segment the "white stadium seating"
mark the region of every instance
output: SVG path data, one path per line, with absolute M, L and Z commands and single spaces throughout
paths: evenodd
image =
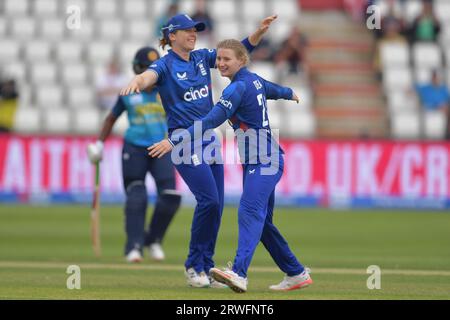
M 261 17 L 265 17 L 267 14 L 266 6 L 264 1 L 256 0 L 245 0 L 247 1 L 242 1 L 240 5 L 242 6 L 242 13 L 245 18 L 245 20 L 257 21 L 261 20 Z
M 231 39 L 229 38 L 238 39 L 243 38 L 244 35 L 241 28 L 239 23 L 236 21 L 218 21 L 215 25 L 215 32 L 217 39 Z
M 66 26 L 65 27 L 65 22 L 63 19 L 59 18 L 48 18 L 50 19 L 45 19 L 41 21 L 40 26 L 40 32 L 39 36 L 44 39 L 56 41 L 58 40 L 62 40 L 65 34 Z
M 413 79 L 411 71 L 409 68 L 385 68 L 383 74 L 383 83 L 385 90 L 396 90 L 394 89 L 403 90 L 408 90 L 413 89 Z
M 79 28 L 74 27 L 76 26 L 70 28 L 70 29 L 65 27 L 64 29 L 67 29 L 66 33 L 76 41 L 83 41 L 87 42 L 93 40 L 96 34 L 95 34 L 97 26 L 95 25 L 94 21 L 88 18 L 83 18 L 80 22 Z M 91 42 L 94 43 L 96 42 Z
M 76 86 L 70 86 L 67 93 L 68 105 L 72 107 L 73 108 L 81 108 L 95 104 L 95 100 L 94 93 L 91 87 L 86 85 L 80 85 Z
M 43 109 L 50 108 L 61 108 L 63 104 L 63 92 L 60 86 L 54 85 L 41 85 L 35 87 L 35 93 L 36 103 L 38 107 Z
M 71 63 L 62 65 L 61 71 L 61 75 L 62 83 L 67 86 L 71 86 L 82 85 L 88 81 L 88 77 L 87 68 L 85 64 L 79 63 Z
M 55 134 L 59 134 L 69 132 L 72 128 L 72 120 L 70 110 L 61 108 L 52 109 L 54 108 L 47 108 L 49 109 L 44 109 L 42 115 L 43 119 L 42 131 L 48 133 Z
M 55 50 L 55 54 L 57 61 L 63 64 L 68 63 L 77 62 L 81 62 L 83 53 L 83 44 L 75 41 L 60 41 L 56 46 Z
M 251 71 L 257 74 L 266 80 L 273 82 L 276 82 L 276 72 L 273 63 L 267 62 L 253 62 L 250 67 Z
M 316 126 L 316 122 L 314 114 L 310 111 L 298 109 L 297 111 L 289 113 L 288 117 L 284 117 L 284 122 L 287 126 L 286 125 L 287 132 L 284 132 L 286 136 L 294 138 L 294 137 L 311 138 L 315 137 Z M 281 129 L 283 134 L 284 125 Z
M 207 1 L 208 8 L 211 15 L 214 20 L 218 22 L 221 21 L 237 21 L 235 18 L 238 13 L 237 6 L 235 1 L 223 0 L 215 0 L 213 1 Z
M 89 45 L 87 49 L 87 58 L 89 62 L 97 64 L 101 63 L 105 63 L 109 62 L 112 58 L 114 54 L 114 44 L 110 42 L 102 41 L 98 42 L 94 42 Z
M 417 112 L 413 112 L 407 111 L 409 112 L 402 112 L 391 114 L 391 137 L 398 139 L 416 139 L 420 137 L 420 117 Z
M 43 61 L 46 62 L 51 59 L 50 58 L 51 50 L 50 44 L 48 41 L 42 40 L 34 40 L 27 42 L 25 46 L 25 57 L 28 62 L 33 63 L 38 63 Z
M 147 10 L 147 3 L 150 4 L 150 2 L 149 1 L 141 0 L 129 0 L 127 1 L 120 1 L 121 4 L 122 2 L 123 8 L 123 13 L 125 17 L 132 18 L 143 17 L 147 17 L 149 10 Z
M 6 37 L 7 31 L 7 29 L 8 23 L 6 19 L 0 19 L 0 38 L 2 38 Z
M 388 108 L 391 115 L 395 113 L 408 112 L 418 112 L 418 99 L 416 95 L 412 92 L 409 93 L 405 91 L 395 89 L 387 92 L 387 98 Z
M 41 111 L 38 109 L 30 107 L 22 107 L 17 109 L 15 113 L 14 130 L 20 133 L 41 133 Z
M 92 7 L 93 15 L 94 17 L 99 18 L 112 18 L 117 15 L 118 11 L 118 4 L 116 0 L 96 0 L 92 3 L 93 9 Z
M 39 17 L 43 17 L 56 16 L 58 12 L 58 0 L 34 0 L 33 3 L 33 14 Z
M 415 66 L 419 68 L 432 68 L 437 69 L 441 68 L 442 64 L 442 54 L 440 48 L 437 44 L 431 43 L 418 43 L 413 46 L 412 50 L 414 62 Z
M 94 134 L 98 133 L 99 128 L 100 124 L 100 112 L 95 108 L 91 107 L 89 108 L 75 109 L 73 119 L 74 117 L 74 123 L 73 121 L 74 128 L 73 128 L 76 133 L 83 134 Z
M 56 78 L 57 74 L 56 67 L 57 66 L 52 63 L 49 62 L 45 63 L 32 63 L 30 67 L 31 75 L 31 82 L 36 85 L 41 84 L 51 84 L 56 82 Z
M 410 56 L 408 44 L 404 43 L 384 43 L 381 47 L 381 61 L 384 67 L 387 68 L 391 67 L 408 66 L 410 61 Z
M 140 41 L 143 43 L 156 43 L 156 41 L 152 39 L 154 34 L 153 29 L 154 26 L 152 24 L 148 19 L 143 18 L 141 19 L 132 19 L 127 22 L 125 26 L 126 30 L 125 36 L 127 40 L 131 40 Z
M 118 41 L 122 38 L 122 34 L 123 28 L 122 21 L 118 19 L 109 19 L 105 20 L 100 21 L 102 22 L 97 23 L 97 29 L 99 33 L 98 38 L 108 41 Z
M 21 16 L 26 15 L 29 9 L 29 1 L 27 0 L 4 0 L 4 9 L 6 16 Z
M 434 3 L 434 13 L 438 20 L 442 22 L 449 22 L 450 20 L 450 2 L 447 0 L 435 0 Z
M 444 139 L 446 130 L 447 122 L 447 117 L 445 113 L 440 111 L 430 111 L 428 112 L 424 112 L 424 132 L 425 138 L 432 139 Z
M 195 8 L 195 1 L 197 0 L 183 0 L 179 1 L 179 11 L 184 13 L 188 13 L 189 14 L 193 12 Z
M 26 66 L 24 62 L 19 60 L 14 60 L 16 61 L 10 61 L 1 68 L 0 73 L 4 75 L 6 77 L 12 78 L 21 83 L 25 82 L 27 80 L 26 78 L 27 74 L 26 70 Z M 20 89 L 20 93 L 22 94 L 22 92 Z
M 0 60 L 2 64 L 6 64 L 10 61 L 16 60 L 19 58 L 20 48 L 20 44 L 12 39 L 0 39 Z
M 299 9 L 297 4 L 297 0 L 278 0 L 276 1 L 270 1 L 269 4 L 269 13 L 273 13 L 278 15 L 280 20 L 294 21 L 295 20 L 299 18 L 300 13 L 300 9 Z
M 27 17 L 21 17 L 23 18 L 19 18 L 10 20 L 11 34 L 15 39 L 26 40 L 33 38 L 35 34 L 36 26 L 36 22 L 34 19 Z

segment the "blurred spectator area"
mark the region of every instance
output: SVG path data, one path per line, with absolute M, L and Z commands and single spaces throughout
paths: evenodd
M 429 139 L 441 139 L 445 137 L 447 122 L 447 114 L 439 110 L 424 112 L 425 108 L 422 104 L 417 94 L 416 87 L 431 83 L 433 70 L 437 70 L 445 84 L 450 88 L 450 1 L 444 0 L 428 1 L 432 5 L 431 14 L 440 28 L 427 28 L 427 23 L 424 23 L 424 31 L 418 31 L 417 24 L 421 19 L 425 9 L 423 0 L 396 1 L 378 0 L 375 4 L 379 5 L 383 16 L 389 12 L 389 1 L 394 3 L 394 13 L 404 21 L 405 28 L 401 32 L 407 41 L 384 41 L 380 38 L 379 59 L 383 91 L 386 100 L 390 122 L 391 134 L 393 138 L 412 139 L 422 138 Z M 420 35 L 434 32 L 437 34 L 419 39 Z M 431 37 L 436 39 L 426 39 Z
M 447 80 L 450 73 L 446 67 L 450 58 L 450 1 L 436 0 L 433 9 L 441 25 L 437 42 L 383 46 L 380 63 L 383 75 L 378 78 L 373 66 L 373 56 L 376 49 L 375 39 L 365 25 L 352 19 L 343 9 L 323 11 L 301 9 L 301 0 L 206 0 L 207 13 L 214 25 L 212 37 L 198 37 L 197 48 L 213 48 L 216 41 L 226 38 L 243 38 L 255 30 L 263 17 L 276 12 L 280 16 L 266 36 L 265 51 L 258 53 L 249 68 L 267 79 L 293 88 L 302 100 L 300 104 L 284 101 L 269 101 L 269 117 L 272 128 L 279 128 L 281 136 L 291 138 L 325 137 L 329 138 L 376 137 L 418 138 L 421 134 L 415 125 L 419 117 L 419 105 L 413 89 L 416 81 L 427 81 L 433 68 L 442 70 Z M 96 134 L 106 111 L 97 108 L 95 83 L 113 58 L 117 58 L 122 70 L 128 79 L 132 78 L 131 60 L 136 50 L 145 45 L 158 46 L 154 30 L 157 19 L 166 13 L 170 4 L 177 2 L 180 11 L 192 14 L 196 11 L 196 0 L 168 1 L 164 0 L 0 0 L 0 72 L 16 79 L 20 99 L 14 126 L 17 132 L 37 134 L 59 133 L 66 134 Z M 282 43 L 288 38 L 294 27 L 308 40 L 301 67 L 296 74 L 283 72 L 273 60 Z M 398 10 L 407 24 L 412 23 L 422 10 L 421 0 L 403 1 L 405 8 Z M 67 28 L 68 14 L 66 10 L 71 4 L 81 8 L 80 29 Z M 228 83 L 227 79 L 221 78 L 217 71 L 212 71 L 214 100 L 217 101 L 222 90 Z M 122 118 L 113 130 L 120 134 L 126 127 L 126 118 Z M 387 1 L 376 2 L 385 11 Z
M 197 8 L 197 0 L 168 1 L 162 0 L 0 0 L 0 72 L 16 80 L 20 97 L 14 128 L 16 132 L 35 134 L 96 134 L 107 111 L 97 108 L 96 82 L 113 58 L 117 58 L 122 70 L 130 81 L 132 77 L 131 61 L 136 50 L 144 45 L 159 46 L 154 30 L 157 19 L 166 13 L 170 4 L 177 2 L 180 11 L 193 15 Z M 296 0 L 267 1 L 263 0 L 207 0 L 207 12 L 214 24 L 212 40 L 216 41 L 226 38 L 243 38 L 255 30 L 262 18 L 274 12 L 280 17 L 266 37 L 275 49 L 288 35 L 293 25 L 297 25 L 300 11 Z M 308 83 L 298 82 L 295 76 L 280 80 L 273 62 L 260 60 L 249 67 L 268 79 L 292 86 L 303 101 L 299 106 L 283 101 L 269 103 L 271 125 L 275 128 L 282 128 L 281 135 L 288 137 L 312 137 L 315 133 L 315 120 L 312 110 L 312 96 Z M 68 17 L 67 8 L 73 4 L 81 9 L 80 29 L 67 28 Z M 218 100 L 220 93 L 229 82 L 213 71 L 213 85 L 214 100 Z M 208 38 L 199 37 L 197 47 L 213 48 L 216 43 L 208 43 Z M 122 133 L 128 123 L 123 117 L 115 127 L 115 133 Z

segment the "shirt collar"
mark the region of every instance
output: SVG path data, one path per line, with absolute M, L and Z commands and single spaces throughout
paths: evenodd
M 171 49 L 169 49 L 168 51 L 168 55 L 169 54 L 175 58 L 184 62 L 188 62 Z M 189 61 L 191 61 L 191 55 L 189 55 Z
M 233 81 L 237 81 L 239 79 L 244 75 L 250 72 L 248 70 L 245 66 L 241 68 L 234 76 L 232 80 Z

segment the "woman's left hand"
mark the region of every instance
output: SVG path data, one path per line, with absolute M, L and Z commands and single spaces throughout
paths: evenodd
M 169 139 L 164 139 L 157 143 L 155 143 L 151 146 L 146 149 L 150 152 L 148 152 L 148 155 L 154 158 L 156 157 L 159 158 L 163 157 L 166 154 L 170 152 L 173 148 L 172 144 L 167 140 Z
M 268 17 L 267 17 L 262 20 L 260 26 L 259 31 L 263 33 L 265 33 L 269 28 L 271 24 L 278 16 L 277 15 L 273 15 Z

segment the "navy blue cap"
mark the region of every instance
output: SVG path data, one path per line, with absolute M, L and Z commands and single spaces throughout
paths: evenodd
M 155 48 L 149 47 L 143 47 L 136 52 L 135 57 L 133 61 L 133 64 L 141 64 L 149 66 L 150 65 L 155 61 L 159 59 L 160 57 L 159 53 Z
M 206 26 L 204 22 L 202 22 L 194 21 L 191 17 L 186 14 L 178 14 L 169 19 L 167 23 L 162 29 L 163 34 L 165 38 L 168 38 L 168 35 L 178 30 L 184 30 L 194 28 L 199 32 L 205 30 Z

